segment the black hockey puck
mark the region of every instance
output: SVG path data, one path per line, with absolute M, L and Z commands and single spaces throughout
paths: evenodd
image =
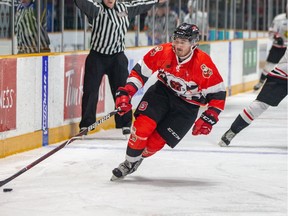
M 10 188 L 5 188 L 4 187 L 3 192 L 10 192 L 14 189 Z

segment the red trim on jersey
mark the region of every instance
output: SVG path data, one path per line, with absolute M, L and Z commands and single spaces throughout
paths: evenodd
M 252 121 L 253 121 L 252 115 L 251 117 L 245 109 L 243 110 L 245 115 Z

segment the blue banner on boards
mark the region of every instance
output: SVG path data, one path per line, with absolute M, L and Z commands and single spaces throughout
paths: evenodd
M 42 129 L 42 145 L 44 146 L 48 145 L 48 104 L 48 56 L 43 56 L 42 59 Z

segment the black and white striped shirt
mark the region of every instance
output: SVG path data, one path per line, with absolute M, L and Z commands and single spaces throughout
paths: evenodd
M 38 31 L 37 26 L 37 22 L 36 18 L 34 14 L 33 4 L 32 2 L 28 5 L 20 4 L 17 9 L 15 25 L 15 31 L 17 38 L 18 49 L 18 53 L 33 53 L 37 52 Z M 41 33 L 40 36 L 40 51 L 46 52 L 50 51 L 49 47 L 50 41 L 47 33 L 45 29 L 44 28 L 46 24 L 46 22 L 45 21 L 45 25 L 42 24 L 40 28 Z
M 149 10 L 154 5 L 159 2 L 156 0 L 142 0 L 126 2 L 121 3 L 116 1 L 114 8 L 111 9 L 106 6 L 103 2 L 99 3 L 94 0 L 74 0 L 79 9 L 85 14 L 92 23 L 91 45 L 91 49 L 103 54 L 109 54 L 109 55 L 117 53 L 124 51 L 125 47 L 125 35 L 129 26 L 130 20 L 136 16 Z

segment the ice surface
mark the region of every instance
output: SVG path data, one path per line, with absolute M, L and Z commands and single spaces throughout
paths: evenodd
M 191 136 L 191 130 L 175 149 L 165 148 L 150 158 L 145 159 L 137 171 L 123 180 L 116 182 L 110 182 L 111 170 L 124 160 L 127 141 L 121 134 L 121 130 L 102 131 L 72 143 L 15 179 L 2 187 L 13 188 L 12 192 L 4 193 L 0 190 L 0 216 L 7 216 L 77 216 L 194 216 L 287 216 L 287 98 L 277 107 L 271 107 L 249 126 L 236 136 L 228 148 L 222 148 L 217 145 L 220 138 L 243 108 L 256 98 L 256 93 L 251 92 L 227 98 L 226 110 L 220 115 L 220 119 L 209 136 Z M 0 159 L 0 179 L 4 180 L 57 146 L 54 145 Z

